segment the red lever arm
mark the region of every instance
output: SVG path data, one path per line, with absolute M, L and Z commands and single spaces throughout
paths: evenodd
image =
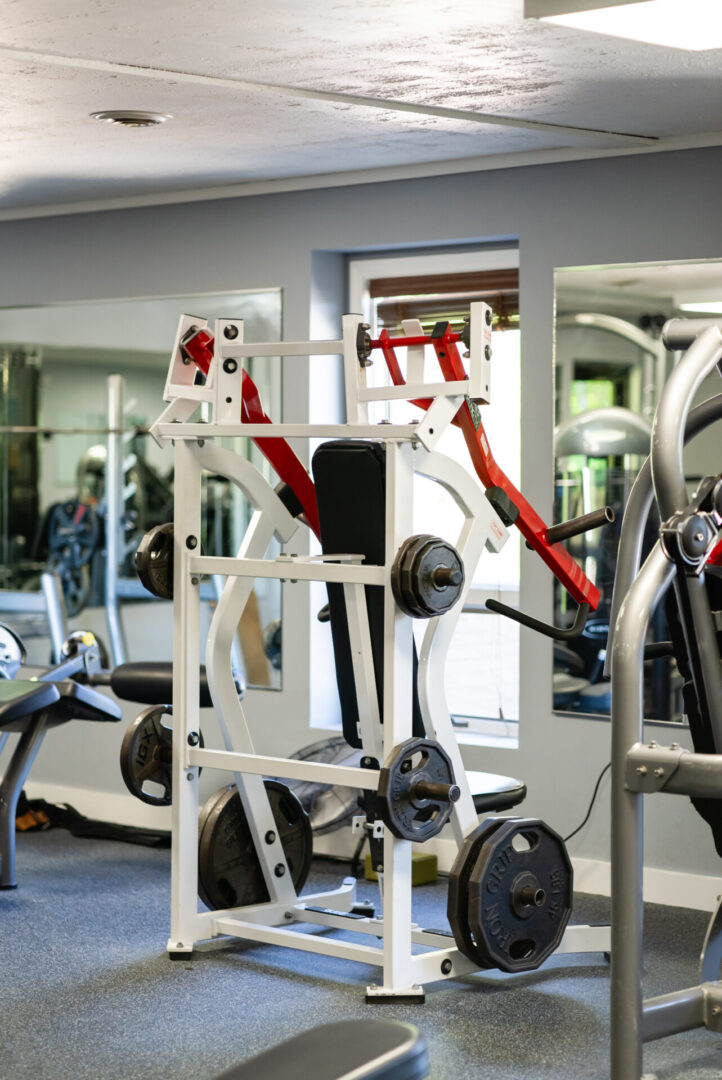
M 713 549 L 707 562 L 708 565 L 718 566 L 722 566 L 722 541 L 720 541 Z
M 320 539 L 320 529 L 317 504 L 314 485 L 305 467 L 284 438 L 277 436 L 265 437 L 253 437 L 253 441 L 284 483 L 288 484 L 302 505 L 305 518 L 316 536 Z M 207 377 L 213 357 L 213 336 L 207 329 L 200 329 L 181 342 L 182 351 L 196 364 Z M 244 370 L 242 374 L 241 414 L 243 423 L 272 424 L 271 420 L 264 411 L 258 390 L 250 375 Z
M 515 523 L 532 548 L 536 550 L 561 583 L 578 603 L 587 603 L 596 610 L 600 597 L 598 589 L 587 577 L 569 553 L 560 543 L 550 544 L 547 535 L 547 526 L 495 461 L 489 445 L 478 408 L 475 403 L 467 398 L 453 421 L 461 429 L 476 472 L 486 488 L 501 488 L 519 512 Z M 394 350 L 394 344 L 433 344 L 445 381 L 465 380 L 467 376 L 457 346 L 460 336 L 451 332 L 447 327 L 441 337 L 392 339 L 384 329 L 376 341 L 371 341 L 371 348 L 381 348 L 394 385 L 403 385 L 404 381 Z M 427 410 L 431 403 L 429 399 L 417 399 L 411 403 Z

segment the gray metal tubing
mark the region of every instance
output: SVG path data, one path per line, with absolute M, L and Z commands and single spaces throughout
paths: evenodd
M 705 995 L 701 985 L 644 1001 L 642 1037 L 644 1043 L 693 1029 L 705 1026 Z
M 683 468 L 683 450 L 687 419 L 694 397 L 701 383 L 714 368 L 722 355 L 722 336 L 719 325 L 706 328 L 695 340 L 670 375 L 664 387 L 652 426 L 650 457 L 654 490 L 662 522 L 687 507 L 689 500 Z
M 17 803 L 23 786 L 44 737 L 47 721 L 44 713 L 33 719 L 22 734 L 0 784 L 0 888 L 7 889 L 16 887 L 15 868 L 15 823 Z
M 663 790 L 667 793 L 693 796 L 699 798 L 722 798 L 722 754 L 683 754 L 675 771 L 670 777 Z
M 717 906 L 711 917 L 706 934 L 700 958 L 700 984 L 722 980 L 722 899 L 718 899 Z
M 687 349 L 702 332 L 711 327 L 716 327 L 722 331 L 722 318 L 706 318 L 704 319 L 672 319 L 665 324 L 662 330 L 662 340 L 667 349 L 674 351 Z
M 604 673 L 608 677 L 611 671 L 611 661 L 616 620 L 622 603 L 638 571 L 640 563 L 646 522 L 652 505 L 653 495 L 651 465 L 649 457 L 641 468 L 631 490 L 624 513 L 621 530 L 611 608 L 609 633 Z M 684 438 L 685 445 L 710 425 L 722 419 L 722 394 L 710 398 L 691 410 L 688 416 Z
M 643 659 L 645 638 L 652 612 L 673 577 L 674 571 L 658 541 L 631 587 L 619 613 L 614 641 L 612 695 L 612 848 L 611 865 L 612 887 L 611 971 L 611 1059 L 613 1080 L 639 1080 L 642 1073 L 642 936 L 643 914 L 642 885 L 643 851 L 643 810 L 642 795 L 625 789 L 625 770 L 628 751 L 643 736 Z
M 123 380 L 121 375 L 110 374 L 107 381 L 108 397 L 108 428 L 116 433 L 108 434 L 105 479 L 106 522 L 105 534 L 106 540 L 105 593 L 106 618 L 113 666 L 125 663 L 127 653 L 119 607 L 117 583 L 120 559 L 121 521 L 121 506 L 123 495 L 123 436 L 119 433 L 123 419 Z
M 41 575 L 41 586 L 44 598 L 52 651 L 52 661 L 55 665 L 60 662 L 62 646 L 68 635 L 67 614 L 59 576 L 54 573 L 46 572 Z

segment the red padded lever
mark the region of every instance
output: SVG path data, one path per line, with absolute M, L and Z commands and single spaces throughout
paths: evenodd
M 598 607 L 600 593 L 561 543 L 549 543 L 547 525 L 495 461 L 486 436 L 478 406 L 468 397 L 452 422 L 461 429 L 475 469 L 484 487 L 501 489 L 519 513 L 514 522 L 530 545 L 541 557 L 564 587 L 579 604 L 589 604 L 593 611 Z M 380 348 L 383 354 L 394 385 L 404 385 L 404 380 L 394 350 L 395 345 L 426 344 L 434 347 L 445 381 L 456 381 L 468 379 L 457 346 L 461 335 L 451 332 L 447 323 L 443 333 L 422 338 L 415 337 L 392 339 L 386 330 L 382 330 L 379 339 L 370 341 L 371 349 Z M 411 403 L 428 410 L 431 399 L 417 399 Z
M 284 438 L 278 436 L 262 437 L 257 436 L 252 439 L 284 483 L 288 484 L 302 505 L 305 518 L 316 536 L 320 539 L 320 526 L 314 485 L 305 467 Z M 195 363 L 204 375 L 208 375 L 213 357 L 213 335 L 206 329 L 200 329 L 186 335 L 181 342 L 181 348 L 184 354 Z M 264 411 L 258 390 L 250 375 L 244 369 L 242 373 L 241 416 L 243 423 L 272 424 L 271 420 Z

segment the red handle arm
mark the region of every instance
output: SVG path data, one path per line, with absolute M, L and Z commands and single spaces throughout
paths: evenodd
M 511 481 L 494 459 L 483 425 L 478 407 L 468 398 L 455 416 L 454 423 L 461 428 L 475 470 L 486 488 L 501 488 L 519 512 L 515 523 L 532 548 L 537 552 L 561 583 L 578 603 L 587 603 L 596 610 L 600 597 L 598 589 L 587 577 L 569 553 L 560 543 L 550 544 L 547 535 L 547 526 L 531 505 Z M 466 380 L 467 376 L 457 346 L 459 335 L 451 332 L 448 328 L 441 337 L 391 339 L 386 331 L 382 331 L 378 340 L 394 385 L 403 385 L 404 381 L 394 350 L 394 344 L 429 344 L 434 347 L 444 379 L 448 381 Z M 417 399 L 412 403 L 426 410 L 430 404 L 429 399 Z
M 320 539 L 320 529 L 317 504 L 314 485 L 305 467 L 284 438 L 277 436 L 253 437 L 253 441 L 284 483 L 288 484 L 302 505 L 305 518 L 316 536 Z M 213 336 L 207 329 L 201 329 L 188 336 L 180 345 L 183 351 L 196 365 L 207 377 L 213 357 Z M 258 390 L 250 375 L 244 370 L 242 374 L 241 414 L 243 423 L 272 424 L 271 420 L 264 411 Z

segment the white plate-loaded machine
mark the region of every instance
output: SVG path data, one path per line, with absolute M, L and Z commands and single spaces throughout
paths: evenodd
M 406 383 L 378 388 L 367 385 L 368 331 L 360 315 L 344 315 L 341 340 L 246 344 L 241 320 L 216 319 L 212 340 L 207 322 L 185 315 L 181 317 L 163 397 L 169 403 L 151 429 L 159 444 L 173 443 L 175 456 L 172 878 L 169 953 L 173 958 L 188 957 L 196 943 L 221 936 L 268 943 L 374 965 L 382 971 L 378 983 L 367 988 L 367 1000 L 392 997 L 423 1001 L 423 984 L 476 971 L 480 967 L 445 932 L 421 930 L 411 919 L 412 846 L 378 818 L 354 822 L 383 844 L 382 912 L 374 917 L 349 915 L 356 902 L 356 880 L 346 877 L 337 889 L 298 896 L 294 886 L 262 777 L 277 777 L 340 785 L 373 794 L 399 759 L 399 749 L 412 737 L 412 619 L 396 602 L 392 585 L 392 563 L 413 530 L 414 476 L 424 476 L 444 486 L 463 513 L 463 525 L 455 543 L 466 577 L 450 610 L 429 619 L 418 656 L 417 689 L 426 737 L 440 745 L 454 769 L 444 811 L 459 850 L 479 831 L 479 820 L 444 696 L 445 658 L 476 566 L 484 550 L 499 551 L 508 537 L 506 525 L 473 477 L 461 465 L 434 448 L 465 402 L 478 418 L 477 404 L 490 402 L 491 313 L 486 304 L 472 304 L 466 335 L 468 377 L 424 383 L 424 336 L 419 322 L 404 322 L 408 342 Z M 377 767 L 359 768 L 265 756 L 256 753 L 231 666 L 231 643 L 256 578 L 341 583 L 344 590 L 363 752 Z M 262 439 L 371 439 L 385 446 L 385 563 L 366 566 L 354 552 L 331 556 L 267 555 L 273 537 L 286 546 L 301 527 L 271 486 L 248 460 L 213 443 L 222 436 Z M 200 767 L 233 772 L 269 897 L 268 902 L 218 910 L 198 910 L 198 775 Z M 244 359 L 280 355 L 286 357 L 343 356 L 347 424 L 279 423 L 240 421 Z M 202 471 L 225 477 L 243 491 L 254 511 L 238 554 L 228 559 L 200 553 Z M 224 745 L 218 750 L 199 745 L 200 581 L 204 575 L 223 575 L 227 580 L 210 626 L 205 657 L 208 682 Z M 375 685 L 365 588 L 368 584 L 384 588 L 383 724 Z M 567 926 L 558 936 L 556 952 L 599 952 L 610 949 L 607 927 Z M 371 424 L 368 417 L 369 402 L 423 399 L 427 408 L 419 422 Z M 525 914 L 546 903 L 548 917 L 560 919 L 548 886 L 521 881 L 514 902 Z M 201 329 L 214 350 L 203 386 L 183 343 Z M 369 945 L 296 928 L 300 924 L 368 935 Z M 194 423 L 192 415 L 203 401 L 209 405 L 207 421 Z M 504 779 L 479 773 L 492 785 Z M 457 875 L 457 894 L 467 880 Z M 465 951 L 475 957 L 473 939 Z

